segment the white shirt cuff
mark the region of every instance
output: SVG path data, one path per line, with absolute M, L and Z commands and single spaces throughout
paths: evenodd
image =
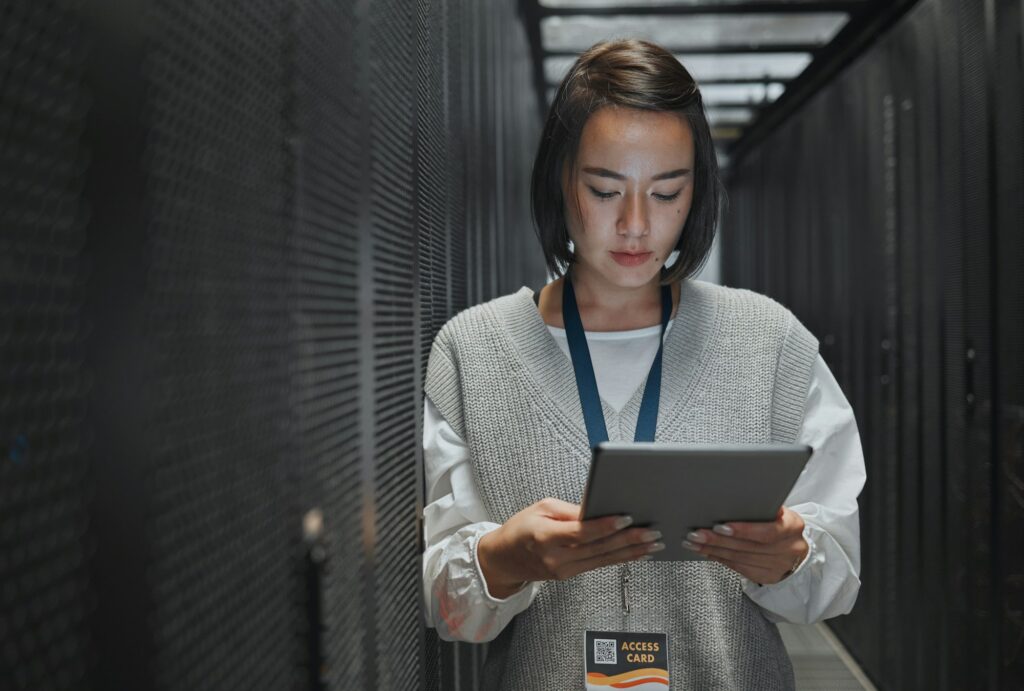
M 817 608 L 811 606 L 811 601 L 815 596 L 820 597 L 815 581 L 821 579 L 824 568 L 826 557 L 819 545 L 823 530 L 806 521 L 802 535 L 808 546 L 808 552 L 795 571 L 777 583 L 760 585 L 741 575 L 741 582 L 744 593 L 764 610 L 765 615 L 771 622 L 812 623 L 806 620 L 806 612 Z
M 517 613 L 523 611 L 532 601 L 536 590 L 537 582 L 527 582 L 519 589 L 505 598 L 496 598 L 490 593 L 478 559 L 477 547 L 480 539 L 488 533 L 501 526 L 497 524 L 488 524 L 487 528 L 476 533 L 470 538 L 468 547 L 472 555 L 475 575 L 479 582 L 482 599 L 488 608 L 495 610 L 501 608 L 506 608 Z

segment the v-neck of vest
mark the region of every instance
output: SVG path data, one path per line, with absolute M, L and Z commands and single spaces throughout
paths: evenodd
M 710 292 L 712 286 L 686 280 L 681 283 L 679 304 L 672 328 L 666 334 L 664 343 L 662 384 L 659 405 L 658 430 L 672 419 L 674 411 L 690 398 L 693 386 L 700 377 L 699 365 L 705 358 L 705 351 L 710 341 L 717 313 L 717 304 Z M 535 383 L 586 438 L 586 430 L 571 360 L 558 345 L 534 302 L 532 289 L 524 285 L 513 297 L 505 328 Z M 601 402 L 610 441 L 632 441 L 647 379 L 646 375 L 621 410 L 617 411 L 602 398 Z

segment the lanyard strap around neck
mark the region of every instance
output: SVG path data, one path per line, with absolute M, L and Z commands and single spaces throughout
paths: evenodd
M 563 319 L 578 390 L 591 448 L 609 439 L 593 367 L 570 276 L 566 274 L 563 284 Z M 671 312 L 672 302 L 671 287 L 661 286 L 662 315 L 659 347 L 647 378 L 637 424 L 634 441 L 654 441 L 656 432 L 661 383 L 662 357 L 664 337 Z

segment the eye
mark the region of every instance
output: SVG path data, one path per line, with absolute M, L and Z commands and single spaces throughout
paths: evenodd
M 606 200 L 611 198 L 611 197 L 615 196 L 615 192 L 605 193 L 600 191 L 592 187 L 588 186 L 588 187 L 595 196 L 602 200 Z
M 606 200 L 615 196 L 616 192 L 607 192 L 609 193 L 602 192 L 592 187 L 588 186 L 588 187 L 594 196 L 601 200 Z M 670 195 L 664 195 L 655 193 L 653 196 L 660 201 L 665 202 L 671 202 L 677 199 L 682 191 L 680 191 Z

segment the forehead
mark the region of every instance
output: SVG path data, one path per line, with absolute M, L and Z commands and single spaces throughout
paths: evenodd
M 690 128 L 684 117 L 677 113 L 608 106 L 595 111 L 586 122 L 580 138 L 580 159 L 589 154 L 625 157 L 639 155 L 650 157 L 656 154 L 659 159 L 683 157 L 690 162 L 693 152 L 693 140 Z

